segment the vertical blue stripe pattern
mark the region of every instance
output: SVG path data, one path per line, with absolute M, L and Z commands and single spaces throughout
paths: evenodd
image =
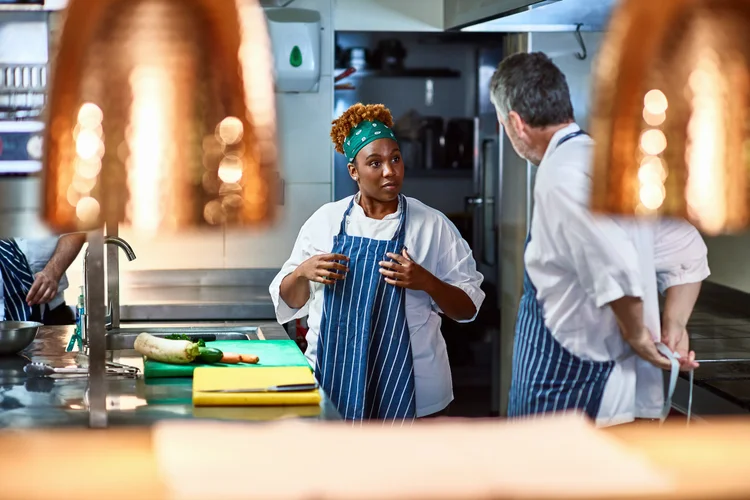
M 12 239 L 0 240 L 0 273 L 2 280 L 4 295 L 5 321 L 28 321 L 32 314 L 32 308 L 26 303 L 26 296 L 33 283 L 33 274 L 26 258 L 16 242 Z
M 407 210 L 406 199 L 401 197 L 402 212 L 399 227 L 392 240 L 378 240 L 347 235 L 345 229 L 346 219 L 352 209 L 354 200 L 350 204 L 342 220 L 340 233 L 334 237 L 332 252 L 349 256 L 349 272 L 344 280 L 340 280 L 325 289 L 316 365 L 316 377 L 344 419 L 356 421 L 371 419 L 401 421 L 414 418 L 416 414 L 413 362 L 406 313 L 404 289 L 387 284 L 379 272 L 379 261 L 388 260 L 386 253 L 400 253 L 404 246 L 405 223 Z
M 520 303 L 516 325 L 511 386 L 509 398 L 508 417 L 519 418 L 575 410 L 584 411 L 593 421 L 597 417 L 606 383 L 615 365 L 615 361 L 599 362 L 584 360 L 571 353 L 558 342 L 544 323 L 543 309 L 536 298 L 536 290 L 526 274 L 524 281 L 524 292 Z
M 567 411 L 581 411 L 594 421 L 599 411 L 606 383 L 615 365 L 614 361 L 598 362 L 581 359 L 563 347 L 552 334 L 544 322 L 543 308 L 536 298 L 537 292 L 527 273 L 524 275 L 524 291 L 520 303 L 517 317 L 508 412 L 509 418 L 527 418 Z

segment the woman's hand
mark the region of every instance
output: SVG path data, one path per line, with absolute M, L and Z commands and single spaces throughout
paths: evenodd
M 389 253 L 386 256 L 396 262 L 379 262 L 381 267 L 379 271 L 384 277 L 388 284 L 399 287 L 413 290 L 426 292 L 447 316 L 457 321 L 471 320 L 477 313 L 477 309 L 470 297 L 458 287 L 445 283 L 418 264 L 414 262 L 404 249 L 401 255 Z
M 436 279 L 431 273 L 418 264 L 414 262 L 404 249 L 401 255 L 390 253 L 386 254 L 388 258 L 393 259 L 394 262 L 389 262 L 383 261 L 379 263 L 381 267 L 379 271 L 385 278 L 385 281 L 389 284 L 408 289 L 420 291 L 427 291 L 432 281 Z
M 326 254 L 312 257 L 302 263 L 291 273 L 282 280 L 279 291 L 281 299 L 291 308 L 300 309 L 306 304 L 310 297 L 309 281 L 329 285 L 345 278 L 349 268 L 339 262 L 349 262 L 349 257 L 338 254 Z
M 344 279 L 349 270 L 348 267 L 340 262 L 348 262 L 349 258 L 340 254 L 327 254 L 314 256 L 300 264 L 294 273 L 297 278 L 303 278 L 308 281 L 330 285 L 335 283 L 335 281 Z

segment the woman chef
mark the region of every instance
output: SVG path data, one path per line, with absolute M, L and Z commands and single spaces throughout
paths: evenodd
M 347 420 L 380 419 L 401 420 L 432 415 L 444 410 L 452 400 L 452 383 L 445 343 L 441 335 L 439 311 L 459 322 L 472 322 L 485 296 L 480 287 L 482 279 L 469 248 L 453 224 L 442 213 L 400 193 L 405 169 L 392 128 L 392 116 L 385 106 L 355 104 L 333 123 L 331 136 L 338 152 L 346 154 L 350 176 L 358 184 L 359 194 L 321 207 L 302 227 L 290 257 L 270 286 L 278 321 L 283 324 L 308 314 L 308 359 L 315 368 L 316 377 L 341 414 Z

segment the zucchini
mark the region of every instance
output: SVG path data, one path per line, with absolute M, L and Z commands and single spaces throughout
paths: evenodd
M 173 340 L 156 337 L 144 332 L 139 334 L 135 341 L 134 348 L 137 352 L 150 359 L 162 362 L 174 364 L 188 364 L 195 360 L 199 353 L 199 346 L 192 342 L 185 340 Z
M 163 338 L 174 340 L 186 340 L 191 342 L 195 341 L 199 347 L 205 347 L 205 339 L 201 337 L 195 336 L 191 337 L 187 335 L 183 334 L 170 334 Z M 214 335 L 209 335 L 209 340 L 216 340 Z
M 220 350 L 215 348 L 203 347 L 199 347 L 199 354 L 196 360 L 199 362 L 212 364 L 221 361 L 224 353 Z

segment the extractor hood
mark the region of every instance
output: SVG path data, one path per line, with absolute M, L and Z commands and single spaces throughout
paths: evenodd
M 605 31 L 612 11 L 617 0 L 546 0 L 539 2 L 525 2 L 529 5 L 519 9 L 505 11 L 495 18 L 465 27 L 461 31 L 486 32 L 537 32 L 570 31 L 578 29 L 582 31 Z
M 545 3 L 545 0 L 443 0 L 444 26 L 444 30 L 454 30 L 463 28 L 521 11 L 534 4 Z

